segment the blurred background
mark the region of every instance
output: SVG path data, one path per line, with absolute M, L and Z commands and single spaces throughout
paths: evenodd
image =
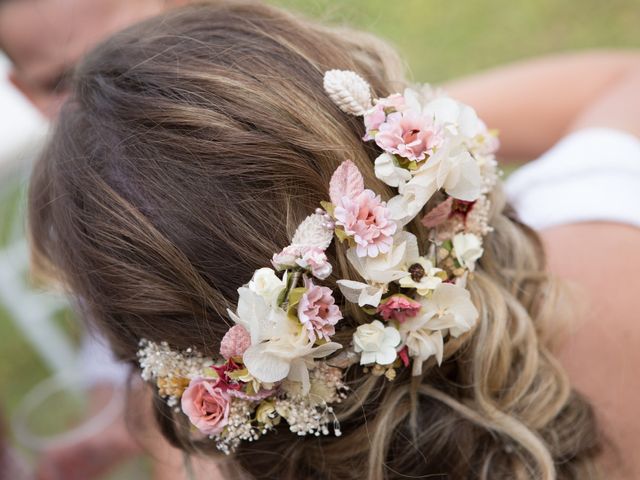
M 619 48 L 640 47 L 640 3 L 636 0 L 529 0 L 518 2 L 510 0 L 494 0 L 455 2 L 440 0 L 348 0 L 270 0 L 275 4 L 333 23 L 345 24 L 373 32 L 391 42 L 405 56 L 413 80 L 437 83 L 504 63 L 552 52 L 592 48 Z M 30 168 L 50 124 L 8 80 L 10 61 L 0 52 L 0 409 L 8 419 L 13 416 L 29 390 L 47 377 L 73 363 L 82 332 L 62 298 L 39 290 L 29 283 L 27 246 L 24 237 L 25 188 Z M 122 469 L 107 477 L 114 479 L 143 478 L 147 468 L 144 459 Z M 84 8 L 107 0 L 74 0 Z M 61 0 L 7 0 L 11 2 L 61 2 Z M 30 453 L 13 438 L 13 442 L 28 459 Z M 76 408 L 62 403 L 61 410 Z M 68 22 L 74 21 L 73 16 L 65 16 Z M 65 4 L 73 4 L 73 0 L 65 0 Z M 131 6 L 138 0 L 129 0 Z

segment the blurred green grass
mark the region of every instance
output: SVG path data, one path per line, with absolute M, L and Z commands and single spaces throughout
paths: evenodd
M 413 80 L 423 82 L 438 82 L 504 63 L 558 51 L 597 48 L 627 48 L 640 46 L 640 3 L 636 0 L 535 0 L 472 0 L 458 1 L 436 0 L 351 0 L 347 1 L 323 0 L 272 0 L 271 2 L 335 24 L 346 24 L 372 32 L 390 41 L 408 62 Z
M 640 3 L 636 0 L 530 0 L 516 2 L 509 0 L 458 1 L 432 0 L 344 0 L 270 0 L 272 4 L 280 5 L 335 24 L 348 25 L 378 34 L 396 47 L 409 65 L 411 76 L 415 81 L 439 82 L 504 63 L 553 52 L 598 48 L 640 48 Z M 0 305 L 0 404 L 10 413 L 30 387 L 48 374 L 47 369 Z M 23 183 L 11 187 L 1 186 L 4 202 L 0 204 L 0 247 L 6 245 L 8 230 L 15 216 L 23 213 Z M 8 194 L 5 188 L 13 188 Z

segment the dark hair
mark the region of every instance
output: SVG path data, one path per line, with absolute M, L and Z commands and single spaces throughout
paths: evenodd
M 30 225 L 35 262 L 40 271 L 58 277 L 79 300 L 85 314 L 102 328 L 119 357 L 134 363 L 140 338 L 169 342 L 175 349 L 195 348 L 214 355 L 229 324 L 225 310 L 237 301 L 236 289 L 249 280 L 255 269 L 269 265 L 270 256 L 289 243 L 293 228 L 326 198 L 330 174 L 345 159 L 352 159 L 363 172 L 367 186 L 389 197 L 390 191 L 375 178 L 370 164 L 379 152 L 364 142 L 361 122 L 342 113 L 322 91 L 323 72 L 333 68 L 354 70 L 369 81 L 378 97 L 403 88 L 401 69 L 393 53 L 373 36 L 323 27 L 267 6 L 238 3 L 194 6 L 176 10 L 119 34 L 95 50 L 79 69 L 73 94 L 64 109 L 52 141 L 33 175 L 30 194 Z M 393 383 L 379 377 L 348 374 L 352 394 L 337 410 L 345 434 L 341 437 L 296 437 L 282 425 L 279 432 L 242 447 L 233 458 L 241 474 L 257 478 L 302 479 L 402 478 L 427 475 L 451 478 L 543 478 L 594 479 L 593 459 L 598 447 L 591 407 L 569 388 L 567 379 L 543 341 L 550 319 L 556 314 L 537 236 L 507 216 L 499 187 L 492 198 L 494 233 L 487 238 L 485 255 L 470 288 L 481 315 L 476 332 L 448 345 L 442 367 L 425 366 L 424 376 L 412 378 L 404 371 Z M 212 442 L 193 439 L 184 416 L 173 412 L 156 394 L 157 417 L 167 438 L 185 451 L 213 451 Z M 363 314 L 338 298 L 346 318 L 340 322 L 337 340 L 346 345 Z M 345 259 L 344 247 L 337 245 L 329 253 L 336 268 L 329 284 L 340 278 L 358 278 Z

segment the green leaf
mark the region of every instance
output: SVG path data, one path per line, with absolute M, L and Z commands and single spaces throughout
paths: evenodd
M 335 207 L 336 206 L 331 203 L 326 201 L 321 201 L 320 204 L 325 211 L 330 215 L 333 217 L 334 215 Z

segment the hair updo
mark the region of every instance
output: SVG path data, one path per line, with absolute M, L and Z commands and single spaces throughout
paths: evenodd
M 402 68 L 394 53 L 375 37 L 343 29 L 327 28 L 262 4 L 201 4 L 179 9 L 126 30 L 97 48 L 78 70 L 71 99 L 66 104 L 51 143 L 35 171 L 30 190 L 30 224 L 36 267 L 60 280 L 78 300 L 84 315 L 101 328 L 119 357 L 135 365 L 139 339 L 166 341 L 178 351 L 192 347 L 214 356 L 230 323 L 225 310 L 235 306 L 238 288 L 260 267 L 268 266 L 272 254 L 289 244 L 294 228 L 327 197 L 330 175 L 343 160 L 350 158 L 364 174 L 366 186 L 389 198 L 393 192 L 374 176 L 372 162 L 380 151 L 363 141 L 363 122 L 340 111 L 323 90 L 323 73 L 330 69 L 354 70 L 368 81 L 379 98 L 404 88 Z M 543 253 L 537 235 L 514 219 L 498 186 L 492 194 L 491 224 L 495 230 L 485 238 L 485 252 L 468 287 L 481 316 L 474 331 L 446 344 L 443 366 L 427 362 L 421 376 L 412 378 L 405 368 L 394 381 L 350 371 L 346 377 L 353 392 L 336 409 L 342 427 L 343 437 L 297 437 L 284 427 L 256 442 L 242 445 L 233 457 L 233 478 L 298 479 L 393 479 L 421 477 L 459 479 L 597 479 L 593 462 L 599 446 L 593 413 L 588 403 L 571 389 L 565 374 L 549 351 L 549 339 L 558 329 L 557 288 L 544 271 Z M 162 431 L 171 442 L 187 452 L 215 455 L 213 442 L 193 439 L 186 418 L 157 400 L 155 406 Z M 365 320 L 361 311 L 344 301 L 335 289 L 345 317 L 338 325 L 335 340 L 347 346 L 356 327 Z M 333 287 L 339 278 L 358 279 L 340 243 L 328 250 L 335 271 L 326 283 Z M 426 234 L 417 222 L 408 228 L 421 239 Z

